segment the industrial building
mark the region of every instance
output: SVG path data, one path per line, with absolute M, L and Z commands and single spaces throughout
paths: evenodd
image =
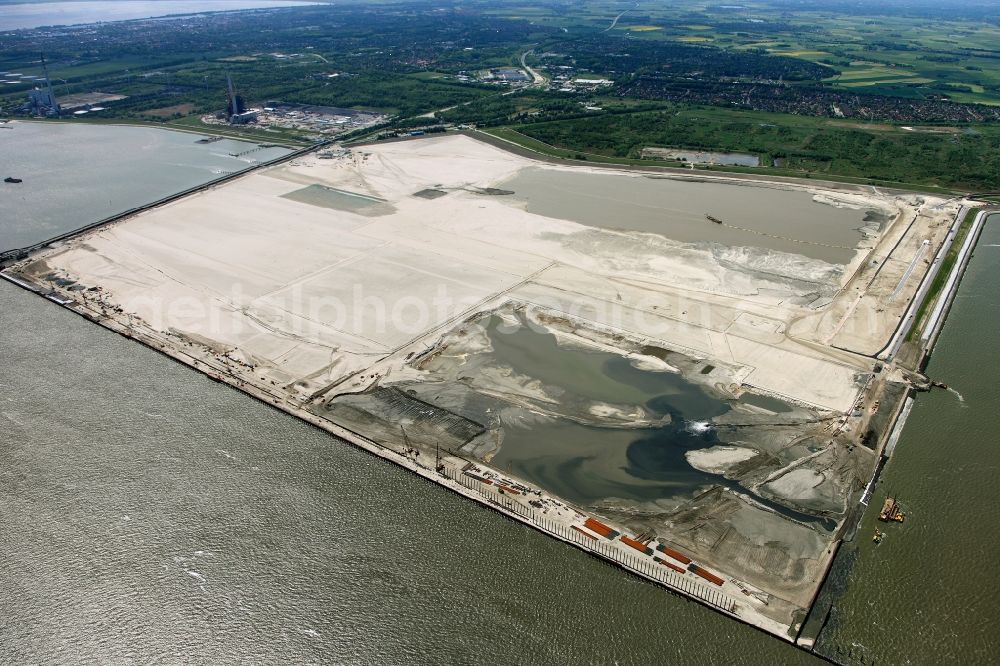
M 35 87 L 28 92 L 28 100 L 22 108 L 22 110 L 33 115 L 46 116 L 54 116 L 58 117 L 60 114 L 60 108 L 57 100 L 53 92 L 45 61 L 44 54 L 41 59 L 44 74 L 44 78 L 40 87 Z
M 490 69 L 484 78 L 489 81 L 505 83 L 523 83 L 531 80 L 530 76 L 521 69 L 517 68 L 503 67 L 505 68 L 498 68 Z
M 57 115 L 59 111 L 58 103 L 49 85 L 45 88 L 34 88 L 28 92 L 28 101 L 26 106 L 29 111 L 36 115 Z

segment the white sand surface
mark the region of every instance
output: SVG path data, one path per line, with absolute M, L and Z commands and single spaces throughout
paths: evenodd
M 799 402 L 832 410 L 849 409 L 872 359 L 829 347 L 829 340 L 850 342 L 867 351 L 892 332 L 892 313 L 880 317 L 862 341 L 856 325 L 839 325 L 845 317 L 863 317 L 875 307 L 874 298 L 853 303 L 848 283 L 866 250 L 845 270 L 813 259 L 766 250 L 679 243 L 656 234 L 599 229 L 530 213 L 482 191 L 536 162 L 461 135 L 359 147 L 340 159 L 322 160 L 309 156 L 226 183 L 77 238 L 44 256 L 47 266 L 88 285 L 101 285 L 103 301 L 133 315 L 133 324 L 208 343 L 221 352 L 236 350 L 265 379 L 311 391 L 370 367 L 377 373 L 403 372 L 407 356 L 425 350 L 466 316 L 515 299 L 596 327 L 618 331 L 652 344 L 740 367 L 740 381 Z M 291 200 L 283 196 L 312 184 L 386 200 L 369 211 L 340 210 Z M 839 205 L 906 211 L 927 203 L 910 199 L 803 187 L 821 201 Z M 899 238 L 901 224 L 893 223 L 876 239 L 860 242 L 874 245 Z M 412 196 L 430 187 L 447 193 L 435 200 Z M 901 272 L 894 264 L 877 285 L 893 283 Z M 600 172 L 599 168 L 540 165 L 547 169 Z M 910 248 L 922 232 L 911 230 L 904 245 Z M 915 285 L 906 284 L 898 300 L 903 304 Z
M 685 458 L 692 467 L 701 471 L 714 474 L 723 474 L 732 466 L 750 459 L 759 454 L 755 449 L 743 447 L 719 445 L 707 448 L 685 452 Z

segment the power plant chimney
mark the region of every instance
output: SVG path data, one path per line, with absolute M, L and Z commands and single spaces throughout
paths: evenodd
M 227 72 L 228 103 L 227 106 L 227 119 L 234 114 L 238 113 L 236 97 L 232 82 L 231 77 Z
M 60 117 L 60 109 L 52 88 L 51 82 L 44 57 L 44 53 L 40 53 L 41 61 L 45 78 L 47 91 L 51 108 L 54 110 L 56 117 Z

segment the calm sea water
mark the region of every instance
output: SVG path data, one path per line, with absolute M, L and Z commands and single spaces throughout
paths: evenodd
M 497 661 L 512 664 L 818 664 L 817 659 L 648 584 L 371 456 L 3 281 L 0 304 L 0 663 L 204 663 L 459 664 Z M 991 248 L 980 248 L 930 371 L 960 388 L 966 408 L 947 392 L 922 396 L 885 478 L 902 496 L 911 517 L 878 550 L 862 549 L 827 645 L 862 640 L 882 663 L 974 663 L 995 650 L 996 611 L 987 595 L 995 574 L 996 506 L 991 485 L 1000 457 L 989 436 L 997 391 L 987 370 L 1000 364 L 988 327 L 1000 305 L 1000 277 Z M 103 182 L 95 181 L 91 193 L 66 198 L 55 185 L 40 202 L 40 213 L 75 228 L 82 196 L 102 197 Z M 0 219 L 0 247 L 15 246 L 5 214 Z M 34 152 L 19 159 L 55 163 L 59 155 Z M 974 347 L 981 353 L 966 361 L 962 352 Z M 34 241 L 51 235 L 47 221 Z M 160 168 L 154 153 L 145 168 Z
M 113 1 L 46 2 L 4 4 L 0 10 L 0 30 L 24 29 L 56 25 L 72 25 L 208 12 L 298 6 L 314 3 L 289 0 L 117 0 Z
M 200 135 L 138 127 L 57 123 L 13 122 L 0 129 L 0 179 L 11 175 L 23 180 L 18 184 L 0 183 L 0 204 L 2 219 L 0 230 L 0 249 L 22 247 L 142 204 L 288 153 L 285 148 L 268 148 L 240 155 L 257 147 L 254 143 L 225 139 L 207 144 L 199 144 Z

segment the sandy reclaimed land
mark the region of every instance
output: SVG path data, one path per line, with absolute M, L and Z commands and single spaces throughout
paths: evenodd
M 303 158 L 169 204 L 78 239 L 44 257 L 47 266 L 84 284 L 102 286 L 102 298 L 156 328 L 192 340 L 207 341 L 254 367 L 257 374 L 306 395 L 386 358 L 414 343 L 426 344 L 463 313 L 503 298 L 517 299 L 647 338 L 653 343 L 747 367 L 745 383 L 765 392 L 830 410 L 845 411 L 856 398 L 859 376 L 871 370 L 871 359 L 834 348 L 870 353 L 891 336 L 893 311 L 905 304 L 921 273 L 915 270 L 888 308 L 856 287 L 884 244 L 862 251 L 847 269 L 778 252 L 681 244 L 654 234 L 611 231 L 531 214 L 480 191 L 535 163 L 461 135 L 369 146 L 334 159 Z M 282 196 L 314 184 L 383 199 L 374 215 L 303 203 Z M 882 236 L 894 244 L 908 217 L 926 215 L 927 204 L 912 197 L 880 197 L 878 207 L 901 211 Z M 934 237 L 942 224 L 924 233 L 920 224 L 910 229 L 893 264 L 908 263 L 913 238 Z M 814 191 L 816 197 L 855 206 L 878 195 Z M 896 285 L 899 271 L 892 265 L 873 281 L 879 294 Z M 432 200 L 412 195 L 431 187 L 446 194 Z
M 746 390 L 777 397 L 830 419 L 849 414 L 872 375 L 875 353 L 888 341 L 927 268 L 922 259 L 936 253 L 959 204 L 925 196 L 840 191 L 785 183 L 759 186 L 803 190 L 825 204 L 892 212 L 880 231 L 859 238 L 853 258 L 845 266 L 760 248 L 677 242 L 659 234 L 596 228 L 530 213 L 491 189 L 527 167 L 603 173 L 601 169 L 539 163 L 461 135 L 366 146 L 325 159 L 313 154 L 245 176 L 49 247 L 11 269 L 19 278 L 51 290 L 111 328 L 132 332 L 207 372 L 292 410 L 302 410 L 338 396 L 419 376 L 410 362 L 433 350 L 469 318 L 513 304 L 601 333 L 601 340 L 628 339 L 634 347 L 671 350 L 725 369 L 718 391 L 735 398 Z M 778 564 L 794 574 L 797 555 L 777 551 L 773 545 L 780 538 L 796 542 L 817 573 L 831 552 L 819 534 L 721 491 L 682 510 L 701 526 L 685 542 L 726 574 L 726 566 L 758 567 L 750 578 L 762 586 Z M 808 504 L 835 504 L 851 490 L 834 488 L 829 499 L 817 490 L 818 472 L 804 466 L 770 482 L 764 490 Z M 767 605 L 748 610 L 748 620 L 771 631 L 790 624 L 793 612 L 808 601 L 815 581 L 809 580 Z M 699 469 L 721 472 L 748 462 L 749 448 L 720 447 L 692 453 L 688 462 Z M 594 407 L 593 419 L 628 420 L 637 416 L 609 403 Z M 427 447 L 435 435 L 430 429 L 417 445 Z M 697 177 L 725 184 L 725 176 Z M 499 375 L 494 380 L 499 390 L 507 379 Z M 734 598 L 749 594 L 737 585 Z

